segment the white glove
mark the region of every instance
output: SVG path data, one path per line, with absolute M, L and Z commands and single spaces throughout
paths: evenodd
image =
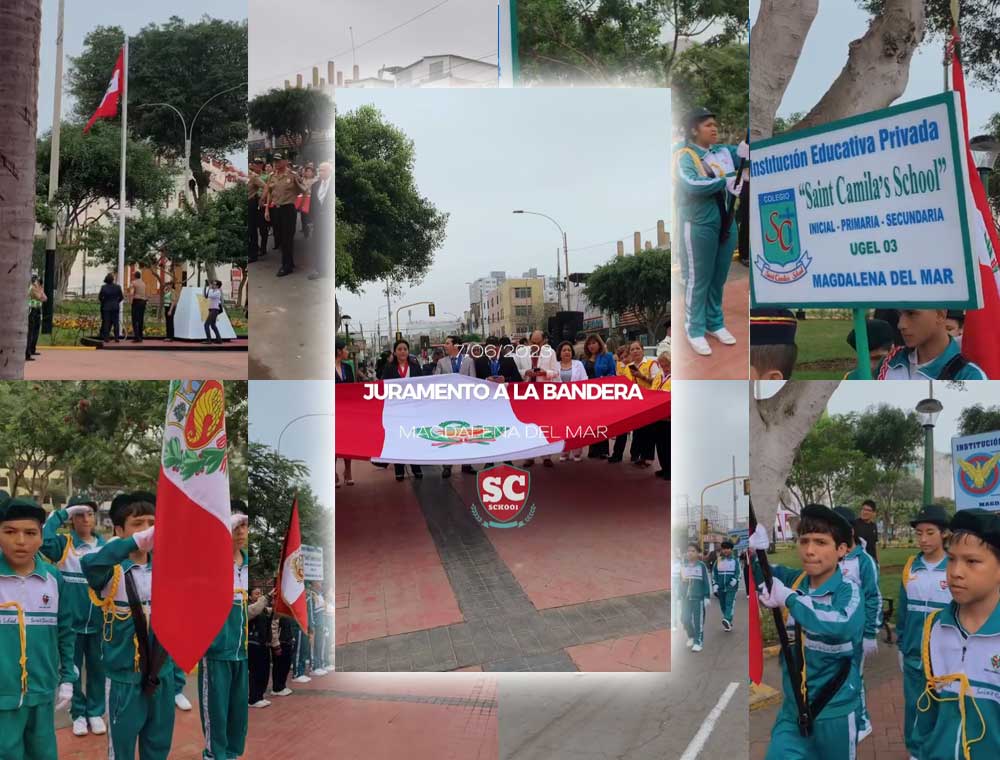
M 719 589 L 718 585 L 714 584 L 713 584 L 711 589 L 713 594 L 718 594 L 719 590 Z
M 705 598 L 703 603 L 706 610 L 707 612 L 710 608 L 711 604 L 711 600 L 707 598 Z
M 726 187 L 730 194 L 737 197 L 741 194 L 742 188 L 742 177 L 726 177 Z
M 61 683 L 58 689 L 55 705 L 55 710 L 61 710 L 69 708 L 71 703 L 73 692 L 73 685 L 70 683 Z
M 132 535 L 132 537 L 135 541 L 139 550 L 146 552 L 152 550 L 154 541 L 154 534 L 155 526 L 138 532 Z
M 784 606 L 788 597 L 793 594 L 792 590 L 787 587 L 777 578 L 773 578 L 770 592 L 766 589 L 766 585 L 760 593 L 759 598 L 760 602 L 765 606 L 769 608 L 778 608 Z
M 230 517 L 230 528 L 232 533 L 240 524 L 248 524 L 248 517 L 246 514 L 238 513 L 232 513 Z
M 770 546 L 770 538 L 767 531 L 762 525 L 758 525 L 753 534 L 750 535 L 749 540 L 749 547 L 754 550 L 760 550 L 767 551 Z
M 878 652 L 878 646 L 877 639 L 871 638 L 872 639 L 866 638 L 863 641 L 863 645 L 864 657 L 867 658 L 873 656 Z
M 902 651 L 897 649 L 897 654 L 899 667 L 901 672 L 904 672 L 904 657 Z
M 71 518 L 77 515 L 82 515 L 91 514 L 94 510 L 88 505 L 83 504 L 72 506 L 66 508 L 67 514 Z
M 737 586 L 737 580 L 735 577 L 728 585 L 732 588 L 736 588 Z
M 749 144 L 745 141 L 741 141 L 737 147 L 737 156 L 742 159 L 749 160 L 750 156 L 750 148 Z

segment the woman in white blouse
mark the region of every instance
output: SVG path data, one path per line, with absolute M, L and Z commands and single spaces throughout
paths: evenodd
M 568 341 L 564 341 L 558 345 L 557 351 L 559 376 L 555 379 L 561 382 L 571 382 L 586 381 L 588 378 L 584 364 L 574 357 L 574 345 Z M 560 461 L 566 461 L 569 456 L 574 461 L 582 461 L 582 449 L 576 449 L 569 452 L 565 452 L 560 455 Z

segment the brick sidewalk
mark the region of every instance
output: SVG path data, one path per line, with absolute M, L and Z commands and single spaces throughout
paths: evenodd
M 66 349 L 41 347 L 41 355 L 25 365 L 24 380 L 166 380 L 182 377 L 211 377 L 223 380 L 243 380 L 247 378 L 248 354 L 241 351 L 114 351 L 91 349 Z
M 709 356 L 701 356 L 694 353 L 684 336 L 684 308 L 683 289 L 677 277 L 678 286 L 674 287 L 673 326 L 671 330 L 672 364 L 674 378 L 684 380 L 719 379 L 747 379 L 749 375 L 749 282 L 748 268 L 735 261 L 731 266 L 728 280 L 724 289 L 723 306 L 726 327 L 738 341 L 734 346 L 724 346 L 711 336 L 707 338 L 713 353 Z

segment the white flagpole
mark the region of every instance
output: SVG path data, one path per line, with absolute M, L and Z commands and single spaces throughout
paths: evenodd
M 126 289 L 126 284 L 124 280 L 125 266 L 125 225 L 126 203 L 126 155 L 127 133 L 127 115 L 129 68 L 129 43 L 126 35 L 123 51 L 122 95 L 121 144 L 120 169 L 120 203 L 119 226 L 118 269 L 118 282 L 124 293 Z M 120 306 L 120 330 L 124 320 L 124 299 Z

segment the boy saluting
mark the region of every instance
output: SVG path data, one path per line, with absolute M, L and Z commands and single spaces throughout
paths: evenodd
M 924 622 L 921 646 L 921 655 L 926 689 L 917 700 L 917 739 L 921 760 L 992 760 L 1000 755 L 1000 604 L 1000 515 L 981 509 L 960 510 L 950 522 L 951 538 L 948 543 L 947 580 L 953 600 L 946 608 L 931 612 Z
M 57 760 L 57 747 L 54 724 L 54 709 L 68 708 L 72 697 L 72 684 L 78 677 L 73 661 L 74 638 L 69 606 L 63 603 L 64 581 L 56 568 L 35 558 L 41 546 L 45 510 L 29 499 L 10 499 L 0 491 L 0 651 L 5 655 L 0 660 L 0 758 L 15 760 Z
M 860 674 L 865 613 L 859 586 L 842 575 L 838 563 L 847 553 L 852 527 L 841 517 L 824 505 L 807 505 L 801 510 L 798 531 L 798 548 L 803 570 L 774 566 L 771 590 L 767 590 L 760 567 L 754 559 L 755 582 L 759 583 L 761 603 L 770 608 L 788 608 L 786 626 L 791 644 L 792 668 L 782 659 L 784 700 L 772 732 L 766 760 L 843 760 L 856 757 L 862 685 Z M 767 550 L 769 541 L 766 529 L 759 525 L 749 541 L 751 550 Z
M 150 493 L 119 494 L 112 502 L 110 513 L 116 537 L 96 552 L 83 556 L 81 563 L 88 584 L 96 593 L 92 598 L 103 610 L 102 653 L 107 682 L 109 725 L 109 756 L 119 760 L 132 760 L 138 743 L 141 760 L 166 760 L 171 746 L 174 721 L 174 663 L 157 641 L 149 625 L 155 514 L 155 496 Z
M 107 733 L 103 718 L 105 710 L 104 677 L 100 648 L 101 610 L 91 603 L 81 565 L 81 558 L 105 545 L 105 540 L 94 532 L 97 502 L 85 495 L 74 495 L 66 508 L 53 511 L 44 524 L 41 553 L 58 568 L 66 584 L 62 602 L 70 610 L 75 643 L 73 662 L 81 676 L 74 684 L 71 711 L 73 735 L 84 736 L 90 731 L 97 735 Z M 67 536 L 57 532 L 67 521 L 71 524 L 71 533 Z M 84 688 L 82 669 L 86 670 L 86 683 Z

